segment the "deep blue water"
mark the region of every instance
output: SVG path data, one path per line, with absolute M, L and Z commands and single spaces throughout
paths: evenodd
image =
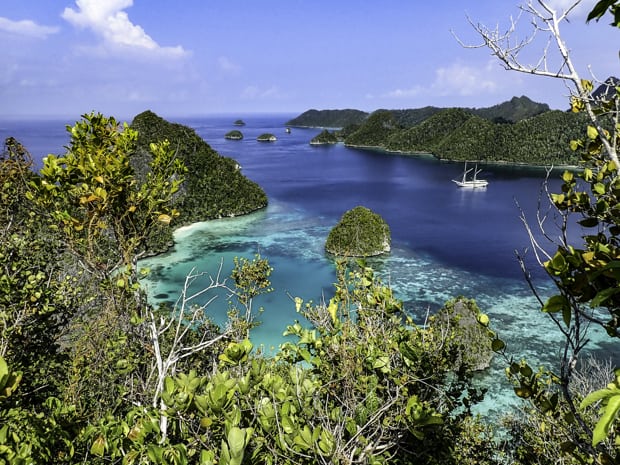
M 239 218 L 209 221 L 178 232 L 174 251 L 142 262 L 152 270 L 146 283 L 152 300 L 175 302 L 190 271 L 216 273 L 221 262 L 224 276 L 230 271 L 234 256 L 252 257 L 256 252 L 269 259 L 274 269 L 271 282 L 275 291 L 256 302 L 265 309 L 259 318 L 262 323 L 253 334 L 254 343 L 270 348 L 281 342 L 284 328 L 298 318 L 291 297 L 298 296 L 315 302 L 331 295 L 335 278 L 333 264 L 323 251 L 325 237 L 345 211 L 358 205 L 365 205 L 383 216 L 391 228 L 393 251 L 387 256 L 369 261 L 405 303 L 406 310 L 421 322 L 427 313 L 435 311 L 448 299 L 460 295 L 476 299 L 515 357 L 553 364 L 561 349 L 561 334 L 537 308 L 514 254 L 531 246 L 520 216 L 522 210 L 534 226 L 545 169 L 486 165 L 479 176 L 489 180 L 489 187 L 479 190 L 459 189 L 451 180 L 461 177 L 463 164 L 442 163 L 429 156 L 400 155 L 338 146 L 309 146 L 309 140 L 321 130 L 293 128 L 288 135 L 283 124 L 294 115 L 231 115 L 174 120 L 194 128 L 218 153 L 237 159 L 245 175 L 266 189 L 270 203 L 267 209 Z M 68 140 L 63 129 L 67 121 L 0 122 L 0 138 L 12 134 L 22 141 L 37 160 L 48 153 L 61 153 Z M 209 314 L 220 324 L 226 319 L 227 297 L 223 295 L 209 307 Z M 529 266 L 542 293 L 550 296 L 551 287 L 529 253 Z M 245 121 L 243 141 L 230 141 L 223 138 L 239 117 Z M 493 383 L 488 409 L 499 408 L 498 398 L 510 391 L 505 385 Z M 593 337 L 592 350 L 611 354 L 606 338 Z M 277 135 L 277 142 L 259 143 L 254 139 L 266 131 Z M 552 173 L 549 183 L 552 191 L 559 191 L 560 171 Z M 205 278 L 196 281 L 191 289 L 203 288 L 209 281 Z M 494 371 L 502 371 L 499 361 Z

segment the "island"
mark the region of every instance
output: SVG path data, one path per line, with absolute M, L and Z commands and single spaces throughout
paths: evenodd
M 246 123 L 243 120 L 240 119 L 236 120 L 233 124 L 236 126 L 245 126 Z
M 339 222 L 330 232 L 326 241 L 325 248 L 328 253 L 338 256 L 349 257 L 368 257 L 380 255 L 389 252 L 391 248 L 391 235 L 389 226 L 381 216 L 367 208 L 362 206 L 357 206 L 343 214 Z
M 225 134 L 225 139 L 234 140 L 242 140 L 243 138 L 243 134 L 238 130 L 232 130 Z
M 551 110 L 547 104 L 535 102 L 524 95 L 490 107 L 480 108 L 443 108 L 431 106 L 411 109 L 380 109 L 368 114 L 358 114 L 358 119 L 334 132 L 336 137 L 347 146 L 416 156 L 420 154 L 430 155 L 442 161 L 489 163 L 506 163 L 548 166 L 576 166 L 579 162 L 579 154 L 570 149 L 570 141 L 582 138 L 583 129 L 587 124 L 586 114 L 557 110 Z M 345 122 L 343 115 L 352 115 L 351 110 L 308 110 L 286 124 L 320 128 L 337 127 Z
M 321 145 L 336 144 L 338 141 L 338 137 L 333 133 L 326 129 L 323 130 L 323 131 L 310 140 L 310 145 Z
M 292 119 L 286 123 L 287 126 L 302 127 L 342 128 L 348 126 L 356 124 L 360 124 L 370 115 L 366 112 L 352 109 L 334 110 L 321 110 L 311 109 Z
M 276 136 L 270 133 L 264 133 L 260 135 L 259 135 L 256 140 L 260 142 L 273 142 L 277 140 Z
M 180 213 L 173 223 L 160 227 L 149 242 L 149 251 L 154 252 L 166 250 L 172 241 L 172 228 L 212 219 L 244 215 L 266 207 L 268 203 L 267 195 L 260 186 L 243 175 L 236 160 L 220 155 L 191 128 L 180 124 L 168 122 L 151 111 L 146 111 L 135 116 L 130 127 L 138 131 L 136 149 L 130 160 L 138 178 L 148 176 L 149 164 L 151 160 L 150 145 L 167 139 L 175 149 L 178 157 L 182 159 L 188 170 L 180 190 L 174 201 L 174 205 Z

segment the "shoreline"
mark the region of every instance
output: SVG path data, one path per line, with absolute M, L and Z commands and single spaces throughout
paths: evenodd
M 345 147 L 369 150 L 383 153 L 409 156 L 416 157 L 433 158 L 439 162 L 446 163 L 464 163 L 465 160 L 439 158 L 431 152 L 425 151 L 413 152 L 398 150 L 391 150 L 378 146 L 369 146 L 349 144 L 344 143 Z M 486 160 L 468 160 L 466 161 L 484 165 L 499 166 L 507 166 L 544 169 L 559 170 L 570 170 L 579 171 L 584 169 L 577 165 L 547 165 L 533 164 L 522 162 L 517 162 L 502 160 L 496 160 L 492 161 Z
M 248 216 L 254 213 L 267 209 L 269 205 L 269 201 L 263 206 L 247 212 L 241 213 L 234 215 L 228 215 L 212 218 L 202 220 L 189 223 L 185 223 L 176 228 L 172 229 L 172 237 L 176 240 L 176 234 L 187 234 L 188 232 L 192 232 L 199 228 L 196 226 L 206 223 L 219 220 L 236 219 Z

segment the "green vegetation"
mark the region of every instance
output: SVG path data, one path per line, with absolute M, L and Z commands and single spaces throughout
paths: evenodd
M 333 133 L 326 129 L 322 131 L 318 135 L 311 139 L 310 144 L 313 145 L 321 145 L 334 144 L 338 142 L 338 137 Z
M 620 90 L 601 99 L 592 99 L 592 82 L 574 78 L 579 92 L 570 102 L 574 113 L 586 112 L 590 122 L 570 145 L 584 163 L 580 173 L 564 172 L 561 192 L 550 194 L 560 228 L 552 248 L 533 242 L 533 248 L 558 291 L 553 297 L 538 300 L 564 337 L 561 365 L 554 371 L 509 358 L 504 343 L 490 327 L 490 322 L 471 299 L 455 298 L 420 325 L 403 312 L 403 305 L 364 262 L 337 261 L 335 290 L 316 304 L 295 296 L 294 304 L 303 322 L 292 322 L 287 328 L 288 341 L 271 357 L 264 357 L 249 341 L 255 323 L 252 299 L 271 290 L 269 262 L 264 258 L 236 259 L 230 282 L 191 271 L 174 307 L 153 308 L 145 299 L 136 264 L 160 224 L 168 224 L 181 214 L 176 207 L 190 174 L 179 144 L 165 138 L 148 145 L 148 152 L 135 152 L 141 137 L 134 129 L 98 114 L 89 114 L 68 129 L 71 139 L 64 155 L 46 157 L 42 170 L 35 173 L 29 153 L 16 139 L 7 138 L 0 160 L 0 463 L 14 465 L 37 464 L 124 464 L 199 465 L 326 464 L 603 465 L 620 463 L 620 370 L 582 359 L 591 325 L 603 328 L 614 346 L 620 336 L 620 195 L 619 126 L 606 130 L 600 118 L 617 117 Z M 489 364 L 492 351 L 506 358 L 506 372 L 518 397 L 528 400 L 521 414 L 505 419 L 509 434 L 498 441 L 494 429 L 471 412 L 483 396 L 474 375 Z M 220 329 L 208 319 L 208 310 L 217 300 L 198 301 L 190 286 L 202 284 L 203 292 L 222 291 L 229 319 Z M 587 18 L 596 19 L 612 12 L 615 26 L 620 24 L 620 1 L 601 0 Z M 381 115 L 373 121 L 374 135 L 392 131 L 393 115 Z M 492 122 L 475 116 L 462 123 L 485 132 Z M 579 245 L 567 231 L 575 217 L 583 229 Z M 163 130 L 171 130 L 167 125 L 147 114 Z
M 243 135 L 241 131 L 237 130 L 232 130 L 225 134 L 224 138 L 231 140 L 241 140 L 243 139 Z
M 270 266 L 264 258 L 236 259 L 230 286 L 220 277 L 210 278 L 191 272 L 173 309 L 150 307 L 139 284 L 136 260 L 143 252 L 151 230 L 159 223 L 168 223 L 178 214 L 173 205 L 188 172 L 169 140 L 150 144 L 150 166 L 139 174 L 130 163 L 139 134 L 111 118 L 90 114 L 70 129 L 71 139 L 66 155 L 48 157 L 40 174 L 34 173 L 28 153 L 16 140 L 8 139 L 0 161 L 0 214 L 3 220 L 2 249 L 4 266 L 0 270 L 0 462 L 14 465 L 34 463 L 221 464 L 411 463 L 496 464 L 490 429 L 482 424 L 470 410 L 482 398 L 472 379 L 495 336 L 476 322 L 482 317 L 473 301 L 456 300 L 420 327 L 402 312 L 402 304 L 365 264 L 337 264 L 337 281 L 332 297 L 316 305 L 295 297 L 295 305 L 307 324 L 291 322 L 287 330 L 290 338 L 273 357 L 265 358 L 249 342 L 254 322 L 253 298 L 270 291 Z M 206 314 L 215 301 L 197 302 L 197 294 L 223 291 L 229 319 L 221 329 L 212 324 Z M 189 285 L 204 283 L 202 293 L 189 292 Z
M 263 190 L 255 183 L 247 179 L 241 172 L 238 163 L 233 159 L 221 156 L 216 152 L 190 128 L 179 124 L 169 123 L 152 112 L 146 111 L 136 116 L 131 124 L 131 128 L 138 131 L 137 149 L 130 159 L 139 176 L 148 164 L 150 144 L 167 140 L 174 149 L 178 158 L 184 163 L 188 170 L 183 184 L 179 193 L 174 200 L 176 207 L 181 213 L 176 224 L 187 224 L 210 219 L 242 215 L 267 206 L 267 197 Z
M 257 137 L 257 141 L 262 142 L 273 142 L 277 140 L 276 136 L 270 133 L 263 133 Z
M 390 151 L 408 153 L 431 153 L 440 159 L 457 161 L 470 160 L 493 162 L 505 162 L 544 165 L 572 165 L 577 163 L 578 159 L 569 147 L 569 142 L 578 136 L 586 121 L 585 116 L 567 112 L 547 111 L 514 123 L 508 123 L 503 117 L 493 116 L 494 121 L 499 119 L 503 122 L 496 122 L 476 115 L 465 109 L 454 108 L 434 112 L 432 116 L 411 127 L 402 127 L 392 111 L 382 110 L 374 112 L 361 127 L 345 136 L 345 145 L 375 147 Z M 488 112 L 489 116 L 499 113 Z
M 398 123 L 392 112 L 385 110 L 377 110 L 371 114 L 365 122 L 354 132 L 349 135 L 345 140 L 346 144 L 352 146 L 375 147 L 383 147 L 389 137 L 396 133 L 400 130 Z
M 597 327 L 609 336 L 610 352 L 615 354 L 620 333 L 620 276 L 618 272 L 620 260 L 620 159 L 617 152 L 620 142 L 619 109 L 620 87 L 609 87 L 616 81 L 612 77 L 595 90 L 593 82 L 579 76 L 557 26 L 561 20 L 557 12 L 541 1 L 545 14 L 532 7 L 527 10 L 537 31 L 547 28 L 566 67 L 552 76 L 562 80 L 573 88 L 570 101 L 571 112 L 587 119 L 578 137 L 570 141 L 570 148 L 578 154 L 582 169 L 578 172 L 564 171 L 561 192 L 549 193 L 552 211 L 537 214 L 539 228 L 548 243 L 541 244 L 532 238 L 532 245 L 538 262 L 556 286 L 557 294 L 547 298 L 540 296 L 522 257 L 520 261 L 533 293 L 540 303 L 542 312 L 546 313 L 561 333 L 562 341 L 557 348 L 561 355 L 557 368 L 533 367 L 525 360 L 517 362 L 506 356 L 504 342 L 498 339 L 492 343 L 495 350 L 507 359 L 506 372 L 514 387 L 515 394 L 526 401 L 522 416 L 511 425 L 511 446 L 517 464 L 620 464 L 620 369 L 584 358 L 592 327 Z M 538 67 L 523 66 L 519 56 L 525 45 L 512 48 L 511 32 L 499 39 L 495 30 L 478 25 L 476 29 L 492 52 L 508 69 L 550 77 Z M 620 27 L 620 0 L 600 0 L 588 16 L 588 20 L 599 19 L 609 12 L 613 17 L 612 26 Z M 579 239 L 570 233 L 576 223 L 580 226 Z M 542 216 L 555 218 L 553 227 Z
M 347 109 L 341 110 L 318 110 L 312 109 L 303 113 L 297 117 L 290 120 L 285 123 L 287 126 L 306 127 L 341 128 L 354 124 L 360 124 L 367 118 L 368 113 L 358 110 Z
M 448 108 L 426 107 L 418 109 L 398 110 L 378 110 L 338 132 L 336 136 L 350 146 L 380 148 L 391 152 L 410 153 L 431 153 L 440 159 L 458 161 L 471 160 L 491 162 L 504 162 L 543 165 L 573 165 L 579 161 L 569 147 L 570 140 L 577 138 L 586 118 L 569 112 L 551 111 L 547 105 L 534 102 L 523 96 L 488 108 Z M 311 126 L 328 126 L 329 114 L 310 111 L 299 116 Z
M 468 109 L 468 111 L 475 115 L 494 122 L 501 123 L 514 123 L 534 117 L 544 113 L 550 110 L 548 105 L 534 102 L 524 95 L 520 97 L 514 97 L 509 101 L 491 107 L 475 109 Z
M 365 257 L 383 254 L 390 251 L 390 245 L 391 239 L 389 225 L 378 215 L 365 207 L 359 206 L 344 213 L 338 224 L 331 230 L 327 238 L 325 248 L 329 253 L 343 257 Z

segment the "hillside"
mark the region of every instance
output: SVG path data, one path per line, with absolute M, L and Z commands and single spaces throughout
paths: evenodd
M 543 108 L 523 104 L 523 100 L 514 99 L 507 105 L 499 106 L 475 112 L 469 109 L 454 108 L 441 110 L 414 126 L 404 127 L 398 123 L 393 112 L 382 110 L 372 113 L 363 125 L 348 134 L 344 141 L 346 145 L 372 147 L 400 153 L 432 153 L 438 158 L 446 160 L 462 160 L 535 164 L 545 165 L 554 164 L 577 164 L 577 155 L 570 150 L 570 140 L 581 138 L 586 122 L 584 115 L 559 111 L 544 111 L 527 118 L 522 116 Z M 510 123 L 510 118 L 522 118 L 514 123 Z
M 514 97 L 509 101 L 491 107 L 476 109 L 469 109 L 471 113 L 483 118 L 496 122 L 508 122 L 515 123 L 528 118 L 550 111 L 549 105 L 535 102 L 524 96 L 520 97 Z
M 286 122 L 286 126 L 303 127 L 318 127 L 341 128 L 351 125 L 362 123 L 368 116 L 368 113 L 358 110 L 351 109 L 335 110 L 321 110 L 311 109 L 292 119 Z
M 183 224 L 217 218 L 242 215 L 267 206 L 267 196 L 261 188 L 242 174 L 236 161 L 230 158 L 221 156 L 190 128 L 179 124 L 169 122 L 150 111 L 145 111 L 134 118 L 130 126 L 139 132 L 137 153 L 134 157 L 138 172 L 149 163 L 148 147 L 150 143 L 166 139 L 178 150 L 178 156 L 182 158 L 188 169 L 181 193 L 177 201 L 177 207 L 181 213 L 179 221 Z

